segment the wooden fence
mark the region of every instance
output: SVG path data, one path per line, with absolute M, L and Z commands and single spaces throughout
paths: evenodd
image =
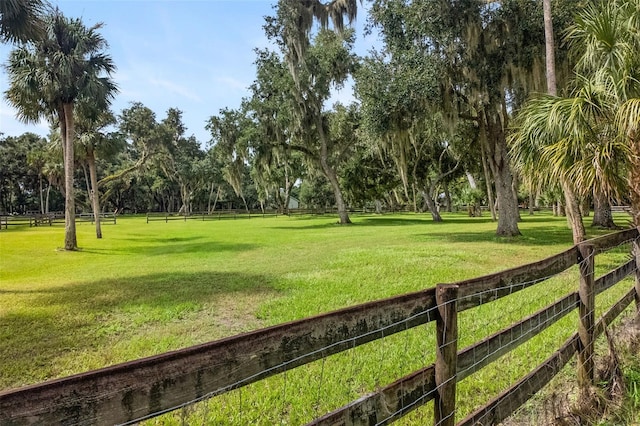
M 245 210 L 238 210 L 233 209 L 229 210 L 216 210 L 209 213 L 207 212 L 194 212 L 186 214 L 180 213 L 156 212 L 150 212 L 146 214 L 146 222 L 159 221 L 169 222 L 178 220 L 179 221 L 198 220 L 202 221 L 211 220 L 232 219 L 258 217 L 277 217 L 278 215 L 277 211 L 267 211 L 263 212 L 259 210 L 252 210 L 248 212 Z
M 113 213 L 100 213 L 100 224 L 107 224 L 111 223 L 113 224 L 117 224 L 117 216 Z M 76 215 L 76 222 L 89 222 L 93 224 L 95 218 L 93 213 L 84 213 Z M 64 220 L 64 216 L 62 219 Z
M 209 220 L 233 219 L 259 217 L 276 217 L 283 214 L 271 209 L 265 211 L 257 210 L 253 210 L 247 211 L 243 209 L 226 209 L 224 210 L 216 210 L 209 212 L 194 212 L 186 214 L 182 213 L 156 212 L 150 212 L 146 214 L 147 223 L 154 221 L 165 221 L 163 222 L 176 221 L 200 220 L 204 221 Z M 291 216 L 318 215 L 337 215 L 337 209 L 329 207 L 327 208 L 303 208 L 289 209 L 287 215 Z M 348 213 L 374 213 L 375 209 L 359 208 L 361 209 L 349 208 Z M 392 211 L 384 210 L 385 213 L 407 211 L 406 209 L 397 209 Z
M 547 383 L 574 355 L 578 354 L 578 380 L 583 387 L 594 381 L 593 351 L 595 338 L 625 309 L 634 301 L 640 305 L 638 230 L 631 229 L 591 240 L 543 260 L 490 275 L 372 302 L 183 349 L 64 378 L 0 393 L 0 424 L 111 424 L 130 423 L 164 413 L 191 403 L 218 395 L 308 363 L 435 320 L 437 333 L 436 362 L 310 422 L 315 425 L 360 425 L 387 424 L 434 399 L 435 425 L 454 425 L 456 382 L 468 377 L 526 341 L 576 309 L 580 312 L 580 328 L 546 361 L 496 398 L 461 421 L 458 425 L 495 424 L 504 419 Z M 457 347 L 458 313 L 512 294 L 554 276 L 576 264 L 580 267 L 579 289 L 536 313 L 460 351 Z M 599 278 L 594 280 L 594 259 L 597 254 L 628 242 L 633 242 L 635 257 Z M 594 313 L 595 296 L 634 272 L 637 279 L 627 293 L 596 322 Z
M 46 226 L 50 226 L 65 223 L 65 217 L 63 212 L 51 212 L 53 213 L 41 214 L 17 215 L 4 215 L 0 216 L 0 229 L 8 229 L 9 226 L 27 226 L 31 227 Z M 117 216 L 112 213 L 100 213 L 101 223 L 117 223 Z M 76 215 L 76 222 L 94 222 L 94 217 L 93 213 L 82 213 Z

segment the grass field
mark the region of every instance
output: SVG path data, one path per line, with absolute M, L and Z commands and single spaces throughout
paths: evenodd
M 78 225 L 79 252 L 59 251 L 63 241 L 63 227 L 16 228 L 0 231 L 0 390 L 21 386 L 171 350 L 368 301 L 486 274 L 547 257 L 571 246 L 571 234 L 564 219 L 542 213 L 535 216 L 524 215 L 520 226 L 523 236 L 504 240 L 494 237 L 495 225 L 487 218 L 470 218 L 460 214 L 444 214 L 444 223 L 433 223 L 424 215 L 354 216 L 352 226 L 337 226 L 333 217 L 276 217 L 213 221 L 145 222 L 144 217 L 121 217 L 116 225 L 103 225 L 104 239 L 96 240 L 90 223 Z M 433 361 L 435 336 L 430 324 L 336 355 L 173 414 L 149 421 L 158 424 L 226 424 L 300 424 Z M 571 315 L 552 328 L 459 385 L 459 418 L 525 374 L 575 331 L 576 315 Z M 497 303 L 466 312 L 460 318 L 461 348 L 529 314 L 577 288 L 577 274 L 574 270 Z M 629 256 L 627 246 L 595 260 L 600 272 Z M 599 310 L 621 295 L 631 281 L 598 297 Z M 423 424 L 431 415 L 427 407 L 411 414 L 399 424 Z M 604 233 L 590 230 L 592 236 Z

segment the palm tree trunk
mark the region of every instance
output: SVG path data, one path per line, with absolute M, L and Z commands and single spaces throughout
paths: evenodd
M 65 250 L 73 250 L 77 249 L 77 243 L 75 217 L 74 180 L 74 132 L 73 109 L 73 104 L 66 103 L 62 105 L 62 109 L 63 113 L 60 122 L 62 143 L 64 147 L 65 192 L 65 241 L 64 246 Z
M 546 68 L 547 90 L 550 95 L 556 96 L 557 92 L 556 83 L 555 60 L 555 49 L 552 19 L 551 4 L 551 0 L 543 0 L 543 9 L 545 32 L 545 50 Z
M 43 197 L 44 197 L 43 192 L 43 178 L 41 172 L 39 175 L 39 183 L 40 203 L 40 208 L 41 214 L 45 214 L 44 200 Z
M 48 182 L 46 197 L 45 202 L 45 212 L 43 213 L 48 214 L 49 212 L 49 200 L 51 185 L 52 187 L 51 182 Z
M 93 212 L 95 225 L 96 229 L 96 238 L 101 240 L 102 236 L 100 217 L 100 212 L 99 195 L 98 188 L 97 171 L 95 157 L 93 150 L 89 149 L 87 156 L 87 163 L 88 161 L 91 188 L 90 192 Z
M 581 213 L 579 203 L 571 185 L 563 178 L 561 182 L 565 200 L 565 206 L 567 218 L 568 221 L 572 230 L 574 244 L 577 244 L 585 240 L 585 235 L 586 235 Z
M 545 33 L 545 49 L 547 89 L 549 94 L 553 96 L 557 95 L 556 75 L 555 66 L 555 48 L 552 19 L 551 0 L 543 0 L 543 10 Z M 561 185 L 564 193 L 567 216 L 569 222 L 572 230 L 574 245 L 585 240 L 585 231 L 579 204 L 574 191 L 570 184 L 566 179 L 562 179 Z
M 636 227 L 640 226 L 640 136 L 637 132 L 634 137 L 630 137 L 630 152 L 629 159 L 630 163 L 628 179 L 630 190 L 630 196 L 632 213 L 634 225 Z
M 91 204 L 91 186 L 89 180 L 89 175 L 87 174 L 86 165 L 83 161 L 81 164 L 83 175 L 85 179 L 85 187 L 87 191 L 87 196 L 89 200 L 89 204 Z

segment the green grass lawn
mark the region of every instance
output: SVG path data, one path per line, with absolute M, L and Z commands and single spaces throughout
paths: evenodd
M 513 239 L 495 238 L 495 224 L 487 218 L 469 218 L 462 214 L 444 214 L 444 223 L 434 223 L 425 215 L 355 215 L 352 226 L 338 226 L 334 217 L 282 217 L 145 223 L 145 217 L 121 217 L 116 225 L 103 225 L 104 239 L 96 240 L 92 224 L 78 224 L 79 252 L 62 252 L 63 227 L 15 228 L 0 231 L 0 389 L 16 387 L 118 363 L 356 304 L 486 274 L 540 259 L 567 249 L 572 243 L 566 220 L 543 213 L 524 217 L 520 226 L 523 236 Z M 149 422 L 175 425 L 188 418 L 188 423 L 261 424 L 300 424 L 433 361 L 434 336 L 432 323 L 346 352 Z M 459 385 L 459 419 L 519 378 L 548 355 L 575 330 L 575 314 L 558 325 Z M 574 269 L 554 279 L 492 304 L 465 312 L 460 319 L 460 349 L 578 288 L 577 273 Z M 602 273 L 607 265 L 627 259 L 629 247 L 623 247 L 595 260 Z M 629 281 L 597 298 L 601 309 L 628 289 Z M 428 407 L 410 415 L 400 424 L 423 424 L 431 415 Z M 592 236 L 605 233 L 590 230 Z

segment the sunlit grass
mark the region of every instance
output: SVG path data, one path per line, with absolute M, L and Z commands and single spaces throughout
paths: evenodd
M 571 233 L 564 218 L 553 218 L 549 214 L 523 215 L 522 238 L 502 239 L 495 237 L 495 224 L 487 218 L 469 218 L 461 214 L 445 214 L 445 223 L 433 223 L 424 215 L 355 216 L 352 226 L 337 226 L 335 217 L 275 217 L 213 221 L 146 222 L 142 217 L 120 217 L 117 225 L 104 225 L 104 239 L 96 241 L 91 224 L 78 225 L 79 252 L 58 251 L 64 238 L 62 227 L 18 228 L 0 231 L 0 389 L 16 387 L 179 348 L 368 301 L 486 274 L 547 257 L 571 246 Z M 431 324 L 333 356 L 150 422 L 179 425 L 184 417 L 193 425 L 206 418 L 209 424 L 301 424 L 434 361 L 435 335 Z M 576 314 L 459 384 L 459 419 L 503 390 L 548 356 L 575 330 Z M 460 320 L 460 349 L 530 314 L 577 288 L 577 270 L 573 270 L 498 302 L 462 313 Z M 606 257 L 598 256 L 596 264 L 609 266 L 626 259 L 629 247 L 622 247 Z M 422 424 L 432 416 L 428 407 L 410 415 L 399 424 Z M 598 298 L 599 310 L 621 295 L 627 285 L 614 288 Z

